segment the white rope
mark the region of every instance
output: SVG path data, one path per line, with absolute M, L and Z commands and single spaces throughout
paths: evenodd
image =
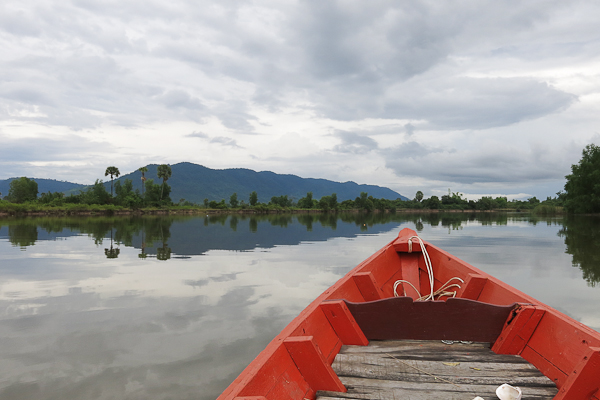
M 462 287 L 457 283 L 449 283 L 454 280 L 457 280 L 464 284 L 464 280 L 458 277 L 453 277 L 446 282 L 441 287 L 434 291 L 434 275 L 431 260 L 424 244 L 421 238 L 417 236 L 413 236 L 408 239 L 408 252 L 412 253 L 412 239 L 418 239 L 424 259 L 425 264 L 428 275 L 430 286 L 430 295 L 422 296 L 418 289 L 410 282 L 403 280 L 399 280 L 395 281 L 393 288 L 394 297 L 399 297 L 397 290 L 398 285 L 402 285 L 403 291 L 403 295 L 406 296 L 406 290 L 404 286 L 404 282 L 408 284 L 415 290 L 418 295 L 417 301 L 435 300 L 437 295 L 438 300 L 442 297 L 456 297 L 456 290 L 450 291 L 447 289 L 456 288 L 460 289 Z
M 397 280 L 394 284 L 394 293 L 395 297 L 399 297 L 399 295 L 397 293 L 397 286 L 401 284 L 406 283 L 410 285 L 417 293 L 419 297 L 420 298 L 421 298 L 421 294 L 420 293 L 413 284 L 407 281 L 403 280 Z M 404 292 L 404 294 L 402 295 L 406 296 L 406 291 L 404 287 L 404 285 L 402 285 Z

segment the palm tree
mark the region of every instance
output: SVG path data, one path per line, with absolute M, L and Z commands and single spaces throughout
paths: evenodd
M 141 172 L 142 176 L 141 181 L 142 179 L 142 197 L 144 194 L 144 189 L 146 180 L 145 176 L 145 172 L 149 171 L 147 167 L 141 167 L 137 170 Z
M 162 200 L 163 192 L 166 181 L 171 177 L 172 173 L 171 167 L 167 164 L 163 164 L 158 166 L 157 171 L 157 177 L 163 179 L 163 184 L 161 188 L 161 195 L 160 199 Z
M 113 166 L 108 166 L 105 172 L 105 176 L 106 176 L 110 175 L 111 179 L 111 198 L 113 195 L 113 176 L 117 178 L 120 174 L 120 172 L 118 168 Z

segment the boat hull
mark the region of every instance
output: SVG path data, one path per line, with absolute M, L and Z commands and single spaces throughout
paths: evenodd
M 517 354 L 532 364 L 555 383 L 559 390 L 554 399 L 589 399 L 600 400 L 600 337 L 599 333 L 429 243 L 416 240 L 416 232 L 403 228 L 399 236 L 356 267 L 317 298 L 277 336 L 231 384 L 218 399 L 314 399 L 318 390 L 345 392 L 345 388 L 330 366 L 343 345 L 366 345 L 370 339 L 365 334 L 352 310 L 352 303 L 371 303 L 394 298 L 394 284 L 401 279 L 410 303 L 432 290 L 428 269 L 421 247 L 424 246 L 431 261 L 434 291 L 441 287 L 453 278 L 461 278 L 460 287 L 455 287 L 456 297 L 510 310 L 502 323 L 495 322 L 496 329 L 501 328 L 493 341 L 492 350 L 499 354 Z M 411 334 L 411 339 L 431 339 L 425 333 L 428 329 L 420 328 Z M 437 327 L 442 336 L 448 334 L 447 328 Z

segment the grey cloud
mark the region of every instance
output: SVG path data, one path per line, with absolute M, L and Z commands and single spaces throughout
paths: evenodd
M 295 30 L 291 32 L 293 43 L 304 49 L 303 60 L 306 67 L 316 76 L 323 79 L 336 78 L 342 75 L 358 73 L 364 71 L 363 59 L 358 52 L 353 51 L 352 45 L 355 39 L 360 33 L 360 27 L 352 23 L 357 21 L 350 14 L 344 13 L 344 9 L 335 2 L 325 2 L 309 1 L 302 4 L 294 24 Z
M 489 42 L 490 38 L 512 38 L 521 33 L 535 33 L 536 24 L 545 23 L 568 6 L 558 1 L 544 2 L 545 8 L 538 3 L 484 4 L 474 1 L 467 1 L 458 5 L 454 3 L 399 2 L 384 0 L 365 3 L 336 1 L 325 2 L 305 1 L 295 12 L 293 38 L 304 46 L 312 64 L 318 72 L 334 68 L 329 75 L 336 79 L 345 74 L 368 77 L 406 79 L 420 74 L 443 61 L 451 54 L 470 45 Z
M 204 133 L 196 131 L 193 132 L 185 136 L 189 137 L 193 137 L 196 138 L 207 139 L 208 137 L 208 135 Z
M 47 97 L 45 93 L 35 89 L 26 86 L 30 86 L 26 84 L 21 87 L 10 90 L 4 92 L 0 92 L 0 97 L 18 102 L 23 103 L 30 105 L 52 105 L 53 101 Z
M 251 120 L 257 119 L 249 114 L 241 112 L 233 112 L 231 113 L 219 113 L 219 118 L 222 124 L 226 127 L 230 129 L 238 131 L 240 133 L 251 133 L 254 131 L 254 127 L 248 122 L 249 118 Z
M 241 148 L 234 139 L 226 137 L 222 137 L 220 135 L 219 137 L 215 137 L 209 141 L 211 142 L 209 143 L 215 143 L 220 144 L 224 146 L 227 146 L 235 148 Z
M 127 70 L 121 67 L 111 57 L 72 57 L 60 58 L 27 56 L 14 60 L 6 65 L 12 75 L 14 83 L 5 86 L 10 90 L 0 95 L 9 101 L 4 104 L 7 109 L 23 109 L 22 103 L 39 106 L 39 111 L 35 117 L 26 117 L 28 121 L 36 121 L 47 124 L 68 126 L 75 129 L 94 127 L 107 121 L 121 125 L 135 125 L 139 120 L 142 112 L 148 113 L 147 120 L 157 119 L 161 113 L 149 104 L 148 97 L 156 93 L 156 89 L 133 82 Z M 102 116 L 95 112 L 103 112 Z
M 530 79 L 516 78 L 500 78 L 488 79 L 460 78 L 437 83 L 434 90 L 428 90 L 424 87 L 413 87 L 413 93 L 422 88 L 426 95 L 417 95 L 410 101 L 402 100 L 395 108 L 392 104 L 389 111 L 395 111 L 403 112 L 415 118 L 427 119 L 434 125 L 441 128 L 468 129 L 468 128 L 479 129 L 510 125 L 522 121 L 536 118 L 564 110 L 577 100 L 575 96 L 556 89 L 545 83 Z
M 208 135 L 201 132 L 194 132 L 185 136 L 187 137 L 196 138 L 208 140 L 210 144 L 211 143 L 219 144 L 223 146 L 226 146 L 234 148 L 244 148 L 237 144 L 236 140 L 229 137 L 222 136 L 218 136 L 211 138 Z
M 182 90 L 170 90 L 159 96 L 159 99 L 166 107 L 171 108 L 185 108 L 189 109 L 196 110 L 204 109 L 204 107 L 198 99 L 193 97 L 188 93 Z
M 332 1 L 328 2 L 306 1 L 295 12 L 296 17 L 292 21 L 293 30 L 289 33 L 291 42 L 305 49 L 302 59 L 306 68 L 319 78 L 345 83 L 365 81 L 381 85 L 396 80 L 404 80 L 426 71 L 447 57 L 453 49 L 453 43 L 462 30 L 465 21 L 472 11 L 486 11 L 483 7 L 472 3 L 458 7 L 454 4 L 439 3 L 376 1 L 367 3 Z
M 198 109 L 218 117 L 225 127 L 241 133 L 254 133 L 251 122 L 257 118 L 249 111 L 250 102 L 266 105 L 272 112 L 284 107 L 301 95 L 319 115 L 335 119 L 390 118 L 422 119 L 442 128 L 483 128 L 508 124 L 545 115 L 566 108 L 574 100 L 571 96 L 532 80 L 506 80 L 496 83 L 490 80 L 458 79 L 453 71 L 445 71 L 440 79 L 418 80 L 438 66 L 447 62 L 450 55 L 469 51 L 484 42 L 482 32 L 502 41 L 508 29 L 514 35 L 535 32 L 537 22 L 545 22 L 561 8 L 560 2 L 551 3 L 551 7 L 483 5 L 470 1 L 460 4 L 378 1 L 362 3 L 304 1 L 297 4 L 236 3 L 130 2 L 102 6 L 86 0 L 81 0 L 55 7 L 33 2 L 26 12 L 6 7 L 0 24 L 18 40 L 20 35 L 34 35 L 53 45 L 46 52 L 26 42 L 19 42 L 25 51 L 39 56 L 19 57 L 10 52 L 2 71 L 4 76 L 13 75 L 17 82 L 32 82 L 36 89 L 16 85 L 4 98 L 46 105 L 51 101 L 55 108 L 38 121 L 81 128 L 108 122 L 127 126 L 167 119 L 198 119 Z M 255 93 L 245 97 L 224 91 L 220 93 L 178 89 L 181 78 L 192 82 L 195 76 L 205 76 L 217 85 L 224 80 L 253 85 Z M 164 73 L 181 65 L 189 67 L 186 78 Z M 23 32 L 10 24 L 7 15 L 23 21 Z M 497 51 L 512 51 L 508 47 L 497 46 Z M 149 77 L 163 77 L 156 85 Z M 104 112 L 103 116 L 92 115 L 91 110 Z M 157 103 L 147 102 L 148 97 L 155 98 Z M 212 97 L 211 106 L 202 107 Z
M 576 96 L 556 89 L 545 83 L 525 78 L 456 78 L 449 76 L 403 82 L 384 90 L 378 98 L 350 96 L 343 91 L 336 89 L 325 97 L 331 101 L 327 104 L 323 104 L 321 110 L 327 115 L 343 120 L 353 120 L 371 117 L 395 119 L 416 119 L 426 121 L 429 126 L 438 129 L 483 129 L 510 125 L 518 122 L 537 118 L 564 110 L 577 101 Z
M 21 163 L 75 160 L 76 159 L 86 160 L 90 153 L 109 153 L 115 149 L 108 143 L 94 142 L 77 135 L 69 135 L 64 137 L 50 138 L 39 138 L 34 139 L 36 145 L 32 145 L 32 139 L 28 138 L 16 139 L 0 134 L 0 140 L 3 144 L 0 147 L 0 160 L 4 163 Z M 80 154 L 76 157 L 72 154 Z
M 374 3 L 304 2 L 293 25 L 290 42 L 301 48 L 297 55 L 301 66 L 312 74 L 312 79 L 303 81 L 319 115 L 335 119 L 352 120 L 367 118 L 388 118 L 421 119 L 443 129 L 483 129 L 496 126 L 503 126 L 553 113 L 564 109 L 574 102 L 574 96 L 551 87 L 532 78 L 495 79 L 478 79 L 459 77 L 460 71 L 444 70 L 432 72 L 434 68 L 447 63 L 450 55 L 467 51 L 481 42 L 481 32 L 488 32 L 503 41 L 508 26 L 513 34 L 534 31 L 537 22 L 547 22 L 549 15 L 561 8 L 558 2 L 552 12 L 523 5 L 512 5 L 510 11 L 503 7 L 482 5 L 469 1 L 456 8 L 456 4 L 414 2 L 409 4 L 381 1 Z
M 335 133 L 335 136 L 341 139 L 342 143 L 338 145 L 334 146 L 333 150 L 337 152 L 343 153 L 362 154 L 366 153 L 377 148 L 378 146 L 376 141 L 367 136 L 362 136 L 354 132 L 348 132 L 340 131 Z
M 32 17 L 22 10 L 12 10 L 5 5 L 0 7 L 0 30 L 2 30 L 13 35 L 32 36 L 38 36 L 41 32 L 39 25 Z
M 237 131 L 237 133 L 241 133 L 254 134 L 254 128 L 249 121 L 258 119 L 247 111 L 247 104 L 238 100 L 234 100 L 222 105 L 213 110 L 216 115 L 224 126 L 230 129 Z
M 198 48 L 191 48 L 188 44 L 173 42 L 172 43 L 166 42 L 164 43 L 159 43 L 150 53 L 161 58 L 173 59 L 187 63 L 188 63 L 205 72 L 216 71 L 215 66 L 215 61 L 208 52 L 198 51 Z
M 425 157 L 431 154 L 445 152 L 445 149 L 435 148 L 429 148 L 422 145 L 415 141 L 411 141 L 403 144 L 399 146 L 388 152 L 389 155 L 395 158 L 405 159 L 408 158 L 414 159 L 421 158 Z M 455 152 L 453 149 L 447 152 Z
M 507 146 L 501 143 L 485 145 L 481 147 L 460 149 L 431 148 L 415 142 L 411 142 L 385 151 L 386 166 L 400 176 L 411 176 L 418 177 L 431 181 L 443 181 L 464 184 L 472 184 L 489 182 L 520 183 L 538 183 L 543 180 L 559 180 L 564 177 L 565 167 L 562 162 L 556 162 L 557 157 L 547 154 L 541 158 L 535 148 L 525 148 L 515 145 Z

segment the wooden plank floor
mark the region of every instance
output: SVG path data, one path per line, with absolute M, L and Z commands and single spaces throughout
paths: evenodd
M 317 400 L 356 399 L 371 399 L 420 400 L 424 399 L 463 400 L 471 400 L 478 395 L 487 400 L 497 399 L 495 392 L 496 388 L 506 382 L 523 390 L 523 399 L 551 399 L 557 394 L 557 389 L 553 382 L 544 376 L 534 367 L 519 356 L 507 355 L 497 355 L 491 351 L 489 343 L 455 344 L 447 345 L 437 341 L 373 341 L 367 346 L 343 346 L 332 366 L 348 390 L 346 393 L 320 391 L 317 395 Z

